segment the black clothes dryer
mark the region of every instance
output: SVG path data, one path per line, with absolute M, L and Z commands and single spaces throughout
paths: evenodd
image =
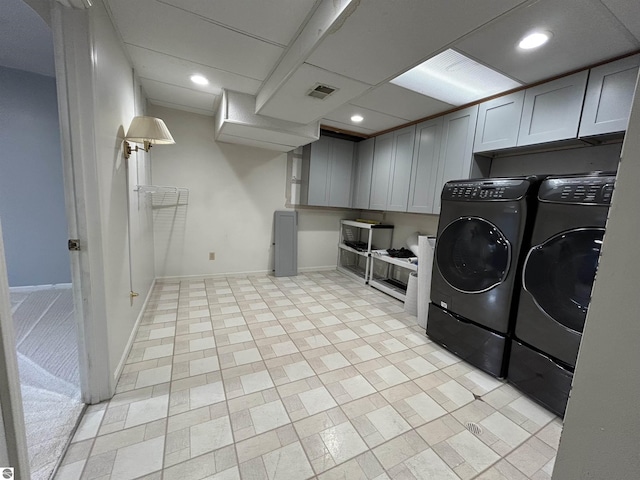
M 531 247 L 526 256 L 522 274 L 522 286 L 515 326 L 515 335 L 517 339 L 512 348 L 508 376 L 509 381 L 559 415 L 564 415 L 597 267 L 616 175 L 608 172 L 578 175 L 548 177 L 541 184 L 538 195 L 538 207 L 531 240 Z
M 513 293 L 519 291 L 519 277 L 520 255 L 524 239 L 528 236 L 530 211 L 535 204 L 535 194 L 539 185 L 539 179 L 535 177 L 518 177 L 452 181 L 445 184 L 442 194 L 442 204 L 437 237 L 431 287 L 431 295 L 426 332 L 429 337 L 468 362 L 497 377 L 504 377 L 508 334 L 511 332 Z

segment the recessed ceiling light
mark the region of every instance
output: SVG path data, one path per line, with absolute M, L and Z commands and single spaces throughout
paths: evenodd
M 541 46 L 545 44 L 549 40 L 551 36 L 551 32 L 534 32 L 522 38 L 518 45 L 519 48 L 527 50 L 536 48 Z
M 193 83 L 200 85 L 207 85 L 209 84 L 209 80 L 205 77 L 201 75 L 197 74 L 193 74 L 190 78 Z
M 355 123 L 359 123 L 363 121 L 364 119 L 364 117 L 358 114 L 351 116 L 351 121 Z
M 456 106 L 469 103 L 519 87 L 520 83 L 496 71 L 469 58 L 454 50 L 450 49 L 435 56 L 392 80 L 391 83 Z

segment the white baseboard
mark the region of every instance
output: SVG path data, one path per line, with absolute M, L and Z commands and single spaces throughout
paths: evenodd
M 262 270 L 258 271 L 235 272 L 227 273 L 220 273 L 202 274 L 190 275 L 168 276 L 164 276 L 156 277 L 156 280 L 161 282 L 164 281 L 187 280 L 195 280 L 211 278 L 234 277 L 238 277 L 250 275 L 263 275 L 271 273 L 267 270 Z
M 302 267 L 298 268 L 298 271 L 304 273 L 326 271 L 336 270 L 337 266 L 335 265 L 328 265 L 330 266 L 310 267 Z
M 114 374 L 114 386 L 116 386 L 121 375 L 133 345 L 141 322 L 149 302 L 156 283 L 156 279 L 154 279 L 148 291 L 144 302 L 139 313 L 122 356 Z
M 236 272 L 226 273 L 199 274 L 195 275 L 165 276 L 156 277 L 157 282 L 184 280 L 195 280 L 211 278 L 221 278 L 226 277 L 231 278 L 252 275 L 273 275 L 273 271 L 267 270 L 261 270 L 257 271 Z M 303 273 L 322 271 L 327 271 L 336 270 L 336 265 L 331 265 L 325 266 L 304 267 L 298 268 L 298 272 Z

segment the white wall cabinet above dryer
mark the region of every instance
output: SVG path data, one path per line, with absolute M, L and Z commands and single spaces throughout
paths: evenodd
M 310 148 L 308 192 L 308 205 L 338 207 L 350 207 L 351 201 L 351 181 L 354 153 L 354 142 L 322 135 L 319 140 L 304 148 Z
M 373 168 L 370 201 L 370 209 L 404 212 L 407 211 L 409 188 L 415 133 L 415 125 L 375 137 L 375 144 Z
M 523 146 L 576 138 L 577 136 L 587 79 L 589 71 L 585 70 L 572 75 L 568 76 L 530 88 L 525 91 L 525 96 L 517 143 L 518 146 Z
M 410 188 L 407 212 L 433 214 L 436 192 L 437 178 L 443 126 L 443 116 L 417 124 L 416 128 Z
M 465 109 L 453 112 L 443 117 L 443 131 L 438 164 L 438 171 L 434 194 L 434 205 L 432 214 L 440 214 L 440 194 L 446 182 L 455 179 L 467 179 L 480 174 L 474 170 L 473 153 L 474 138 L 478 113 L 478 104 Z
M 370 197 L 373 163 L 375 138 L 372 138 L 358 142 L 355 146 L 356 151 L 353 176 L 352 195 L 352 208 L 365 209 L 369 209 L 370 205 Z
M 523 90 L 484 102 L 479 105 L 478 119 L 476 128 L 474 146 L 474 152 L 483 152 L 506 148 L 514 147 L 517 145 L 520 122 L 524 103 L 525 91 Z
M 596 67 L 590 70 L 589 78 L 579 132 L 580 137 L 622 132 L 626 130 L 628 122 L 640 64 L 640 54 Z

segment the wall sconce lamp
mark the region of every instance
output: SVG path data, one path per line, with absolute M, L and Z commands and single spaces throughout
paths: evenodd
M 127 160 L 133 151 L 137 151 L 141 150 L 137 145 L 133 150 L 129 142 L 143 143 L 143 150 L 147 153 L 153 144 L 176 144 L 163 120 L 154 117 L 144 116 L 135 116 L 125 136 L 124 147 L 124 156 Z

